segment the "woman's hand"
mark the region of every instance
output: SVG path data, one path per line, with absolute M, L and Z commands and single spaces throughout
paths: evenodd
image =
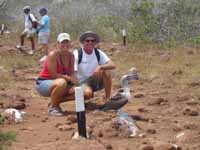
M 74 85 L 78 85 L 78 80 L 75 76 L 71 76 L 70 79 L 70 80 Z
M 78 79 L 74 76 L 70 76 L 66 75 L 65 79 L 68 81 L 71 81 L 74 85 L 78 85 Z
M 68 89 L 68 94 L 73 94 L 75 91 L 73 86 L 72 88 Z

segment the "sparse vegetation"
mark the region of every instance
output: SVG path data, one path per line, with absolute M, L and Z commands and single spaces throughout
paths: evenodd
M 5 119 L 5 118 L 0 112 L 0 125 L 4 123 Z
M 7 14 L 8 22 L 14 22 L 18 27 L 15 32 L 19 32 L 19 26 L 22 26 L 22 18 L 23 20 L 22 10 L 23 6 L 29 4 L 33 7 L 33 12 L 39 17 L 38 11 L 39 7 L 43 6 L 48 7 L 52 23 L 51 26 L 52 36 L 55 36 L 59 32 L 66 31 L 72 34 L 75 40 L 80 33 L 86 30 L 94 30 L 98 32 L 103 39 L 111 41 L 120 40 L 120 30 L 123 28 L 127 29 L 128 33 L 128 42 L 139 46 L 155 45 L 167 47 L 175 47 L 183 44 L 193 46 L 195 47 L 199 45 L 200 3 L 200 1 L 196 0 L 186 1 L 188 0 L 176 0 L 172 1 L 164 0 L 128 0 L 124 1 L 116 0 L 105 0 L 101 1 L 97 0 L 87 0 L 83 1 L 73 0 L 44 0 L 34 1 L 26 0 L 28 1 L 21 0 L 17 1 L 11 0 L 2 6 L 1 14 Z M 6 19 L 1 17 L 1 23 Z
M 15 81 L 15 71 L 19 70 L 20 69 L 24 69 L 32 67 L 37 63 L 34 59 L 28 56 L 18 55 L 14 55 L 12 54 L 5 57 L 0 55 L 0 73 L 0 88 L 3 88 L 13 86 L 13 84 Z
M 0 131 L 0 150 L 5 150 L 8 145 L 9 147 L 14 140 L 15 142 L 16 134 L 16 133 L 12 131 L 6 132 L 4 132 Z

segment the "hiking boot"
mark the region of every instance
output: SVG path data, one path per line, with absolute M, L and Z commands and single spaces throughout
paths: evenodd
M 63 116 L 63 114 L 62 110 L 60 106 L 54 107 L 49 106 L 48 109 L 48 115 L 51 116 Z

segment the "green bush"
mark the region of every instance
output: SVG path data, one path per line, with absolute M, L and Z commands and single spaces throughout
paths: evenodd
M 134 0 L 131 8 L 132 12 L 132 16 L 131 18 L 135 25 L 131 27 L 131 32 L 135 34 L 129 39 L 134 42 L 141 41 L 146 42 L 146 40 L 166 46 L 169 45 L 169 47 L 176 46 L 177 43 L 185 43 L 189 39 L 196 36 L 199 30 L 199 24 L 200 2 L 196 0 L 186 1 L 188 0 L 179 0 L 169 1 L 165 0 L 158 2 L 152 0 L 148 0 L 138 1 Z
M 113 41 L 119 41 L 121 37 L 121 31 L 122 29 L 127 27 L 129 25 L 126 22 L 126 21 L 123 17 L 110 15 L 103 15 L 105 16 L 100 16 L 96 18 L 97 23 L 96 24 L 96 28 L 97 26 L 96 31 L 101 34 L 99 35 L 103 38 L 101 39 L 107 39 Z
M 9 147 L 14 140 L 15 142 L 16 134 L 16 133 L 12 131 L 6 132 L 4 132 L 4 133 L 0 131 L 0 150 L 2 150 L 6 148 L 8 145 Z
M 10 0 L 7 4 L 5 9 L 1 10 L 1 14 L 7 14 L 8 20 L 12 20 L 10 17 L 15 19 L 15 25 L 23 24 L 23 20 L 22 9 L 24 5 L 31 4 L 35 13 L 43 5 L 47 6 L 49 11 L 49 15 L 51 19 L 51 27 L 52 35 L 54 39 L 59 32 L 69 32 L 75 40 L 79 35 L 79 34 L 87 30 L 92 30 L 97 32 L 101 35 L 102 39 L 118 41 L 120 38 L 120 31 L 123 27 L 127 30 L 129 43 L 138 44 L 140 45 L 153 44 L 172 47 L 182 43 L 187 44 L 198 44 L 198 33 L 200 30 L 200 18 L 199 20 L 200 12 L 200 0 L 175 0 L 171 1 L 167 0 L 161 0 L 157 1 L 153 0 L 128 0 L 124 1 L 118 0 L 86 0 L 82 1 L 78 0 L 64 0 L 60 1 L 46 0 L 30 1 L 32 0 L 20 0 L 16 2 L 15 0 Z M 38 13 L 37 16 L 41 16 Z M 13 22 L 11 22 L 11 23 L 13 27 Z
M 5 117 L 1 115 L 3 114 L 0 113 L 0 125 L 4 123 L 5 119 Z

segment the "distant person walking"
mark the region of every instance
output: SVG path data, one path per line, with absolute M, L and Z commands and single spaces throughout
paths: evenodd
M 36 32 L 36 20 L 35 16 L 31 13 L 31 8 L 30 6 L 26 6 L 23 8 L 24 16 L 24 29 L 20 37 L 20 44 L 16 46 L 16 48 L 21 49 L 24 45 L 24 38 L 27 37 L 31 42 L 31 51 L 27 52 L 32 55 L 33 54 L 35 50 L 35 46 L 34 35 Z
M 50 19 L 47 13 L 48 13 L 47 9 L 45 8 L 41 8 L 39 11 L 39 12 L 41 16 L 41 17 L 40 21 L 37 21 L 38 25 L 38 29 L 37 27 L 39 33 L 38 34 L 38 43 L 40 44 L 40 48 L 38 49 L 41 49 L 45 51 L 45 56 L 43 56 L 40 60 L 41 63 L 44 62 L 48 54 L 49 50 L 49 44 L 50 28 Z

